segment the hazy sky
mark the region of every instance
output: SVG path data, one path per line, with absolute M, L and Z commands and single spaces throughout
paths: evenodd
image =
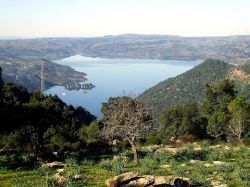
M 250 0 L 0 0 L 0 36 L 7 36 L 43 37 L 50 36 L 96 36 L 129 33 L 152 34 L 166 34 L 188 36 L 200 36 L 231 35 L 250 34 Z

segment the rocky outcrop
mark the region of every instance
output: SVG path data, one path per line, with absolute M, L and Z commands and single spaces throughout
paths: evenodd
M 132 171 L 134 172 L 128 172 L 118 176 L 116 176 L 105 181 L 105 184 L 110 187 L 119 187 L 124 184 L 130 182 L 128 181 L 132 181 L 132 180 L 137 178 L 139 174 L 140 173 L 136 172 Z
M 54 162 L 47 163 L 42 165 L 43 167 L 54 168 L 62 168 L 66 165 L 63 163 L 58 161 L 54 161 Z
M 131 181 L 126 184 L 121 185 L 121 187 L 142 187 L 152 185 L 154 182 L 154 177 L 149 175 L 145 175 L 147 176 L 142 176 L 135 179 Z
M 167 185 L 173 186 L 184 187 L 188 186 L 192 183 L 190 179 L 188 178 L 179 177 L 171 176 L 155 176 L 154 179 L 155 179 L 154 186 Z
M 138 172 L 130 172 L 117 176 L 116 176 L 107 180 L 105 183 L 107 186 L 112 187 L 159 187 L 168 186 L 185 187 L 189 186 L 193 183 L 192 182 L 189 178 L 185 178 L 172 176 L 154 176 L 148 175 L 142 176 L 138 176 Z

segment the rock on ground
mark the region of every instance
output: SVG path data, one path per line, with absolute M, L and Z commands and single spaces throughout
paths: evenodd
M 55 168 L 61 168 L 65 166 L 65 164 L 61 162 L 57 161 L 53 161 L 55 162 L 46 163 L 42 165 L 42 167 Z
M 172 176 L 153 176 L 149 175 L 143 176 L 138 176 L 138 172 L 129 172 L 118 176 L 112 177 L 114 178 L 108 179 L 105 183 L 106 185 L 110 187 L 156 187 L 171 186 L 182 187 L 186 187 L 193 183 L 192 182 L 189 178 L 184 178 Z
M 120 176 L 116 176 L 105 181 L 105 184 L 110 187 L 117 187 L 130 181 L 133 179 L 137 178 L 139 174 L 138 172 L 132 171 L 133 172 L 129 172 L 119 175 Z

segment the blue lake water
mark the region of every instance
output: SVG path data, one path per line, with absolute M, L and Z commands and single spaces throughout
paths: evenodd
M 98 117 L 101 117 L 101 103 L 106 102 L 109 97 L 133 93 L 134 94 L 139 94 L 149 88 L 166 79 L 180 74 L 188 70 L 202 62 L 200 60 L 192 61 L 168 60 L 159 60 L 137 59 L 109 59 L 85 57 L 78 55 L 55 61 L 56 63 L 69 66 L 78 71 L 87 73 L 87 80 L 96 86 L 96 87 L 86 92 L 82 90 L 76 91 L 70 91 L 61 86 L 56 86 L 46 91 L 47 94 L 57 95 L 66 103 L 75 106 L 82 106 Z

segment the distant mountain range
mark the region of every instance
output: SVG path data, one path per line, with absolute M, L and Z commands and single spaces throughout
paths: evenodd
M 179 103 L 185 103 L 195 101 L 201 101 L 204 96 L 204 87 L 206 83 L 213 83 L 217 82 L 222 79 L 228 78 L 236 81 L 237 89 L 239 92 L 238 94 L 246 97 L 250 100 L 250 64 L 246 64 L 243 66 L 234 66 L 219 60 L 208 59 L 201 64 L 186 72 L 173 78 L 170 78 L 145 91 L 140 97 L 144 101 L 147 106 L 153 107 L 153 113 L 155 118 L 157 119 L 159 114 L 164 107 L 175 105 Z
M 101 37 L 79 38 L 52 38 L 30 39 L 8 40 L 4 40 L 0 41 L 0 58 L 16 57 L 27 58 L 35 58 L 58 59 L 77 54 L 93 57 L 120 58 L 165 59 L 174 59 L 189 60 L 213 58 L 224 60 L 228 62 L 235 62 L 239 63 L 248 61 L 250 58 L 250 36 L 238 36 L 216 37 L 186 37 L 162 35 L 142 35 L 126 34 L 128 35 L 107 36 Z
M 32 80 L 37 73 L 37 69 L 41 60 L 44 59 L 51 64 L 53 64 L 55 70 L 62 68 L 66 68 L 52 62 L 50 60 L 57 60 L 77 54 L 93 57 L 116 58 L 166 59 L 185 60 L 189 60 L 213 58 L 220 59 L 230 63 L 243 64 L 250 62 L 250 36 L 238 36 L 216 37 L 186 37 L 162 35 L 146 35 L 126 34 L 124 35 L 82 38 L 47 38 L 0 40 L 0 66 L 4 66 L 5 71 L 4 78 L 17 83 L 21 83 L 30 89 L 36 89 L 40 86 L 37 82 Z M 47 73 L 48 78 L 46 83 L 47 87 L 54 85 L 65 85 L 63 77 L 65 75 L 65 79 L 70 80 L 69 74 L 65 74 L 68 71 L 60 71 L 61 75 L 57 77 L 60 73 L 54 74 Z M 19 66 L 18 75 L 15 75 L 17 65 Z M 25 63 L 27 63 L 30 68 L 25 69 Z M 73 71 L 72 69 L 68 69 L 69 71 Z M 31 81 L 28 85 L 27 81 Z M 35 66 L 31 68 L 32 64 Z M 71 80 L 75 79 L 73 76 Z

